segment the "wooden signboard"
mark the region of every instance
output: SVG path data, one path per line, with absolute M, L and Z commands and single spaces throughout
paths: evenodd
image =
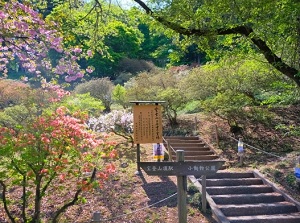
M 225 161 L 219 160 L 215 160 L 217 161 L 202 161 L 174 162 L 141 162 L 139 163 L 141 168 L 149 175 L 171 176 L 179 176 L 196 175 L 194 176 L 209 175 L 214 174 L 221 168 Z
M 134 127 L 134 143 L 138 144 L 149 143 L 161 143 L 163 142 L 162 135 L 162 120 L 161 105 L 135 105 L 134 107 L 133 105 Z
M 176 162 L 139 162 L 139 165 L 148 175 L 177 176 L 177 190 L 178 198 L 177 196 L 178 210 L 178 219 L 179 223 L 187 223 L 187 211 L 186 207 L 187 193 L 187 176 L 190 175 L 202 176 L 202 209 L 205 214 L 206 210 L 206 175 L 214 174 L 221 168 L 225 161 L 221 160 L 197 161 L 184 161 L 184 150 L 176 150 Z

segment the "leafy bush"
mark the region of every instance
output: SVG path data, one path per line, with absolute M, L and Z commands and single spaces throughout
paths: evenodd
M 279 130 L 283 132 L 285 136 L 300 136 L 300 127 L 293 125 L 291 125 L 279 124 L 274 127 L 276 128 L 274 129 Z
M 195 186 L 191 184 L 189 186 L 188 184 L 187 193 L 192 195 L 199 192 L 199 189 Z
M 72 112 L 81 111 L 87 112 L 90 116 L 95 116 L 100 115 L 100 114 L 104 109 L 104 107 L 101 101 L 91 96 L 90 97 L 90 93 L 85 93 L 87 94 L 75 94 L 65 98 L 60 104 L 68 108 L 68 110 Z
M 111 110 L 110 107 L 112 103 L 112 91 L 114 86 L 112 82 L 108 79 L 110 78 L 100 78 L 98 79 L 94 79 L 80 84 L 75 87 L 74 92 L 78 94 L 81 94 L 90 93 L 91 96 L 100 100 L 101 100 L 105 108 L 104 112 L 108 112 Z
M 197 113 L 202 111 L 201 106 L 201 101 L 197 100 L 193 100 L 193 101 L 188 102 L 185 106 L 180 112 L 186 114 L 190 114 Z
M 237 94 L 233 92 L 229 91 L 224 92 L 226 93 L 219 93 L 213 98 L 205 100 L 202 105 L 205 111 L 209 113 L 213 113 L 213 114 L 222 118 L 227 121 L 230 126 L 238 126 L 238 120 L 242 120 L 245 115 L 243 108 L 247 106 L 251 105 L 251 100 L 249 100 L 249 98 L 242 94 Z
M 119 85 L 123 85 L 133 77 L 134 75 L 130 73 L 127 73 L 121 72 L 116 78 L 114 81 L 115 86 L 116 85 L 121 84 Z
M 285 177 L 286 183 L 292 188 L 297 188 L 297 185 L 296 178 L 293 173 L 288 173 Z
M 21 101 L 25 99 L 27 94 L 27 90 L 29 87 L 28 85 L 18 81 L 7 79 L 0 79 L 0 109 L 6 108 L 6 107 L 14 105 L 21 103 Z
M 126 96 L 126 88 L 122 86 L 119 84 L 115 86 L 112 92 L 112 98 L 114 102 L 120 105 L 125 109 L 129 106 L 129 103 Z
M 21 125 L 26 125 L 27 123 L 31 123 L 32 118 L 33 120 L 34 115 L 36 115 L 38 110 L 37 109 L 35 106 L 33 106 L 29 108 L 24 105 L 14 105 L 16 106 L 9 107 L 0 112 L 0 126 L 4 126 L 9 128 L 16 129 Z
M 191 196 L 190 196 L 189 200 L 189 204 L 194 207 L 198 208 L 200 210 L 202 206 L 201 198 L 201 194 L 202 193 L 198 192 L 196 193 Z
M 225 60 L 219 60 L 218 63 L 214 62 L 193 70 L 181 80 L 180 85 L 182 85 L 181 89 L 186 89 L 183 92 L 190 101 L 198 100 L 202 101 L 201 106 L 206 112 L 214 114 L 228 121 L 229 125 L 234 126 L 238 126 L 238 121 L 245 119 L 245 108 L 248 108 L 252 106 L 258 106 L 268 98 L 262 96 L 268 93 L 269 94 L 278 95 L 278 91 L 289 93 L 296 87 L 290 88 L 291 84 L 289 83 L 280 76 L 277 71 L 271 68 L 268 64 L 264 65 L 258 63 L 255 59 L 241 58 L 237 61 L 236 58 L 228 58 Z M 280 82 L 282 82 L 280 90 L 275 87 Z M 258 55 L 256 59 L 261 59 Z
M 285 105 L 294 103 L 299 101 L 300 99 L 300 94 L 299 90 L 296 85 L 290 82 L 281 81 L 277 81 L 273 83 L 272 82 L 272 86 L 273 90 L 267 91 L 262 92 L 261 94 L 256 96 L 262 101 L 261 104 L 264 105 L 274 105 L 278 104 Z
M 145 72 L 143 71 L 149 72 L 155 69 L 155 65 L 151 62 L 143 60 L 133 59 L 128 58 L 124 58 L 119 62 L 118 66 L 118 70 L 121 72 L 126 73 L 136 74 L 140 72 Z
M 184 94 L 183 95 L 184 90 L 179 83 L 182 77 L 175 73 L 163 71 L 157 71 L 149 73 L 144 72 L 133 78 L 125 84 L 127 90 L 128 100 L 164 101 L 166 102 L 162 104 L 164 108 L 163 111 L 164 116 L 166 117 L 172 127 L 176 127 L 178 123 L 177 116 L 179 111 L 184 108 L 185 105 L 188 101 Z
M 46 91 L 42 89 L 33 89 L 27 86 L 25 90 L 24 88 L 22 91 L 23 96 L 22 96 L 12 104 L 8 107 L 4 108 L 0 113 L 0 126 L 3 126 L 15 129 L 15 130 L 20 126 L 26 126 L 28 123 L 30 126 L 33 119 L 49 109 L 53 104 L 52 102 L 57 102 L 61 100 L 67 93 L 59 89 L 55 90 L 53 89 L 49 89 Z M 56 108 L 59 106 L 57 104 Z

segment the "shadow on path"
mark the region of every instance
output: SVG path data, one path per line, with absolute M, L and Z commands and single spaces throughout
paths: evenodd
M 162 180 L 159 182 L 152 182 L 148 183 L 145 179 L 142 173 L 140 176 L 143 182 L 142 186 L 147 195 L 150 200 L 148 201 L 148 205 L 153 205 L 153 207 L 161 207 L 165 206 L 170 207 L 176 207 L 177 205 L 177 195 L 171 196 L 176 193 L 177 193 L 177 185 L 168 177 L 162 176 L 164 177 L 158 177 Z M 158 202 L 161 201 L 163 202 Z

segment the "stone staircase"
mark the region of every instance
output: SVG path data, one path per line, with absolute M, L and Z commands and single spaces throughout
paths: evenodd
M 216 174 L 206 176 L 206 198 L 211 208 L 215 220 L 219 223 L 300 223 L 300 203 L 296 201 L 291 197 L 285 193 L 256 170 L 248 172 L 229 172 L 225 170 L 220 170 Z M 176 150 L 184 150 L 185 161 L 217 160 L 219 157 L 215 151 L 206 143 L 198 137 L 191 137 L 169 136 L 164 138 L 164 145 L 168 152 L 170 160 L 176 160 Z M 192 176 L 188 176 L 189 180 L 202 192 L 201 180 L 197 180 L 198 177 Z
M 219 159 L 219 157 L 213 149 L 206 143 L 203 140 L 196 136 L 187 137 L 175 136 L 166 136 L 168 137 L 164 137 L 164 144 L 165 148 L 167 148 L 171 160 L 176 160 L 176 150 L 184 150 L 184 153 L 185 161 L 191 161 L 208 160 L 212 160 Z
M 237 172 L 233 172 L 219 171 L 218 173 L 206 177 L 207 200 L 218 223 L 300 223 L 300 203 L 287 195 L 272 183 L 264 178 L 258 171 L 248 172 L 243 173 Z M 196 177 L 189 177 L 192 182 L 196 181 Z M 199 188 L 201 192 L 201 184 L 198 184 Z

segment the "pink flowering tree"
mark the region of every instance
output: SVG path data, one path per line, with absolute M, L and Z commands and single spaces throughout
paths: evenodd
M 55 205 L 56 209 L 51 216 L 51 222 L 59 222 L 59 216 L 78 201 L 83 191 L 101 186 L 115 170 L 114 166 L 109 160 L 117 156 L 113 143 L 106 142 L 105 137 L 87 130 L 85 123 L 87 117 L 83 114 L 79 112 L 72 114 L 64 107 L 58 107 L 56 111 L 38 116 L 28 125 L 18 126 L 16 130 L 5 127 L 0 128 L 0 179 L 1 197 L 6 215 L 10 222 L 20 222 L 15 219 L 21 219 L 22 222 L 40 222 L 43 216 L 43 206 L 45 199 L 49 194 L 49 190 L 57 185 L 56 189 L 61 187 L 68 188 L 73 195 L 69 200 L 65 200 L 63 204 Z M 14 196 L 12 191 L 19 191 L 22 196 Z
M 20 66 L 28 72 L 33 74 L 36 79 L 46 74 L 60 75 L 64 75 L 65 81 L 70 82 L 83 77 L 86 72 L 90 73 L 94 71 L 92 67 L 87 67 L 86 70 L 81 69 L 77 62 L 81 59 L 93 56 L 91 51 L 83 52 L 80 47 L 75 47 L 71 49 L 66 49 L 63 44 L 63 37 L 55 28 L 57 24 L 50 22 L 46 23 L 38 12 L 32 9 L 29 4 L 21 3 L 16 0 L 12 0 L 10 1 L 0 2 L 0 72 L 5 76 L 7 76 L 9 64 L 14 61 L 18 66 Z M 51 61 L 48 53 L 53 50 L 61 56 L 55 61 Z M 27 80 L 26 76 L 23 80 Z

